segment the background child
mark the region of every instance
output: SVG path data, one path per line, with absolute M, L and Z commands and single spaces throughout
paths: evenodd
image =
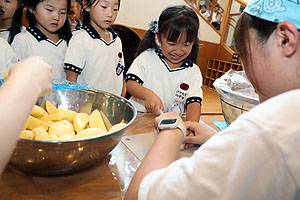
M 211 15 L 207 12 L 206 7 L 206 5 L 201 5 L 200 8 L 200 13 L 205 19 L 209 20 L 210 16 Z
M 96 89 L 106 91 L 118 95 L 124 94 L 121 89 L 125 90 L 123 83 L 124 57 L 123 57 L 121 41 L 116 32 L 110 27 L 114 22 L 117 16 L 120 4 L 119 0 L 90 0 L 84 2 L 83 21 L 83 25 L 82 30 L 74 31 L 74 35 L 70 41 L 65 60 L 65 67 L 67 80 L 80 83 L 88 84 Z
M 12 48 L 11 47 L 4 39 L 0 38 L 0 79 L 3 79 L 4 72 L 6 71 L 6 68 L 18 62 L 17 56 L 15 54 Z
M 59 79 L 64 78 L 65 74 L 63 68 L 63 63 L 67 47 L 67 43 L 70 39 L 72 34 L 70 29 L 69 20 L 67 20 L 67 14 L 70 8 L 70 0 L 33 0 L 29 1 L 24 1 L 24 6 L 27 7 L 26 17 L 29 22 L 29 26 L 26 31 L 27 32 L 17 34 L 13 41 L 12 46 L 18 57 L 21 60 L 34 55 L 43 57 L 47 63 L 53 67 L 53 71 L 52 71 L 54 78 Z
M 0 15 L 0 37 L 11 43 L 13 39 L 9 36 L 12 31 L 14 35 L 22 31 L 23 33 L 26 29 L 22 24 L 22 20 L 21 22 L 23 11 L 23 7 L 21 4 L 20 0 L 0 0 L 0 6 L 1 10 Z M 19 19 L 17 20 L 13 20 L 14 18 Z
M 126 79 L 128 92 L 133 96 L 129 99 L 134 103 L 138 111 L 145 112 L 147 111 L 157 115 L 159 110 L 168 111 L 174 111 L 181 115 L 184 110 L 184 103 L 187 107 L 186 119 L 192 121 L 199 121 L 201 112 L 202 90 L 201 91 L 202 81 L 202 76 L 199 67 L 195 64 L 197 59 L 198 49 L 198 37 L 199 21 L 195 12 L 190 8 L 186 6 L 173 6 L 165 9 L 161 14 L 159 18 L 158 23 L 154 21 L 138 47 L 137 56 L 128 71 Z
M 81 1 L 79 0 L 71 0 L 71 4 L 70 11 L 68 15 L 70 21 L 71 29 L 72 30 L 78 30 L 82 27 L 81 18 L 81 8 L 82 10 Z

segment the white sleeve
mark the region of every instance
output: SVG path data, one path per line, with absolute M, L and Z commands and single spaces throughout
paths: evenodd
M 28 56 L 29 58 L 29 51 L 26 39 L 20 35 L 23 33 L 20 33 L 16 35 L 11 45 L 11 46 L 13 49 L 15 53 L 20 61 L 26 59 Z
M 214 136 L 198 149 L 191 158 L 183 158 L 176 161 L 166 168 L 154 171 L 146 176 L 143 180 L 139 188 L 138 199 L 151 199 L 155 200 L 164 199 L 207 199 L 211 200 L 216 199 L 276 199 L 293 199 L 297 193 L 298 187 L 286 166 L 285 160 L 276 142 L 270 141 L 266 142 L 265 138 L 261 137 L 262 133 L 267 131 L 260 127 L 245 118 L 232 123 L 228 128 Z M 267 134 L 274 134 L 272 132 Z
M 80 74 L 85 65 L 86 59 L 85 48 L 86 50 L 85 46 L 88 45 L 84 39 L 84 35 L 79 32 L 75 34 L 74 34 L 69 42 L 69 44 L 66 53 L 65 59 L 64 61 L 65 65 L 65 69 L 69 69 L 67 66 L 72 66 L 76 68 L 74 70 L 70 68 L 70 71 L 71 70 L 75 72 Z M 75 70 L 77 69 L 80 71 L 79 72 Z
M 194 65 L 193 68 L 194 68 L 193 73 L 191 77 L 191 78 L 190 82 L 191 86 L 190 90 L 188 91 L 187 100 L 192 97 L 198 97 L 202 99 L 203 99 L 203 92 L 201 86 L 202 88 L 202 84 L 203 80 L 202 75 L 200 69 L 197 65 Z
M 5 73 L 6 68 L 18 62 L 17 56 L 16 55 L 11 47 L 4 39 L 0 38 L 0 59 L 0 79 L 3 79 L 4 71 Z
M 132 80 L 136 81 L 142 85 L 143 85 L 144 81 L 145 81 L 145 77 L 147 61 L 147 51 L 144 51 L 134 60 L 129 69 L 127 72 L 126 79 L 126 81 L 131 80 Z

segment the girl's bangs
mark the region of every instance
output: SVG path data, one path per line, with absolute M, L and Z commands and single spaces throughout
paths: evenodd
M 178 20 L 173 20 L 168 23 L 164 23 L 167 24 L 168 24 L 168 28 L 166 27 L 165 26 L 166 30 L 162 30 L 162 33 L 166 33 L 166 37 L 168 41 L 174 42 L 182 35 L 180 34 L 185 34 L 186 38 L 186 42 L 192 42 L 196 41 L 197 37 L 198 30 L 196 25 L 194 24 L 189 20 L 181 19 L 176 19 Z

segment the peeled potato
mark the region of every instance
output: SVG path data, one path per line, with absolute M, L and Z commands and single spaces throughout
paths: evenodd
M 64 119 L 62 113 L 60 112 L 56 112 L 56 113 L 44 115 L 42 117 L 38 117 L 38 119 L 45 122 L 49 122 L 50 121 L 55 122 L 60 121 Z
M 58 108 L 58 113 L 59 111 L 62 115 L 63 119 L 67 120 L 72 123 L 73 123 L 73 121 L 77 113 L 77 112 L 71 110 L 59 109 Z
M 74 135 L 74 131 L 73 134 L 64 134 L 60 135 L 59 140 L 70 140 L 74 139 L 75 133 Z
M 42 107 L 35 105 L 34 105 L 32 110 L 31 115 L 35 117 L 41 117 L 45 115 L 49 115 L 48 114 Z
M 45 103 L 46 109 L 49 114 L 53 114 L 57 112 L 58 112 L 58 110 L 51 102 L 47 100 Z
M 37 140 L 48 140 L 48 132 L 42 127 L 38 127 L 32 130 L 33 134 L 34 133 L 36 141 Z
M 90 116 L 88 114 L 84 113 L 77 113 L 75 117 L 73 122 L 74 128 L 77 133 L 81 131 L 86 128 L 88 123 L 89 123 Z
M 36 118 L 31 116 L 30 115 L 25 125 L 24 129 L 27 129 L 32 130 L 38 127 L 43 126 L 47 131 L 49 127 L 49 125 L 47 123 Z
M 100 111 L 100 113 L 106 127 L 106 130 L 109 130 L 112 126 L 112 125 L 107 117 L 103 112 L 104 111 Z
M 99 128 L 89 128 L 85 129 L 76 134 L 74 138 L 75 139 L 81 138 L 90 137 L 103 134 L 108 132 L 106 132 L 106 131 Z
M 26 122 L 24 126 L 23 130 L 18 137 L 25 139 L 48 140 L 72 140 L 72 139 L 89 137 L 104 134 L 108 130 L 112 131 L 117 130 L 126 125 L 123 120 L 118 124 L 112 126 L 109 120 L 105 114 L 101 111 L 95 110 L 90 115 L 85 113 L 78 113 L 74 111 L 70 110 L 59 109 L 54 106 L 50 101 L 45 101 L 39 106 L 35 105 L 32 110 L 31 115 Z M 81 111 L 84 110 L 90 112 L 92 107 L 91 102 L 82 107 Z M 77 134 L 75 135 L 74 129 Z
M 87 103 L 81 106 L 80 111 L 78 112 L 85 113 L 90 113 L 92 109 L 92 103 L 90 102 Z
M 34 133 L 32 131 L 28 130 L 25 130 L 21 131 L 21 132 L 19 136 L 19 138 L 24 139 L 30 139 L 30 140 L 34 139 Z
M 108 130 L 106 128 L 104 122 L 99 111 L 96 109 L 91 113 L 89 121 L 89 126 L 92 128 L 99 128 L 106 131 Z
M 114 125 L 110 128 L 109 132 L 111 132 L 117 130 L 126 125 L 126 123 L 119 123 Z
M 59 138 L 54 134 L 50 135 L 48 135 L 48 139 L 51 140 L 59 140 Z
M 49 131 L 49 135 L 55 134 L 58 138 L 59 137 L 64 134 L 74 134 L 74 131 L 73 126 L 70 122 L 66 120 L 61 120 L 63 121 L 59 121 L 54 123 L 50 126 L 48 133 Z

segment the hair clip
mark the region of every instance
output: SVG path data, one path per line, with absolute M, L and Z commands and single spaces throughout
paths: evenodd
M 157 33 L 158 31 L 158 19 L 152 19 L 151 23 L 149 25 L 149 30 L 154 33 Z

